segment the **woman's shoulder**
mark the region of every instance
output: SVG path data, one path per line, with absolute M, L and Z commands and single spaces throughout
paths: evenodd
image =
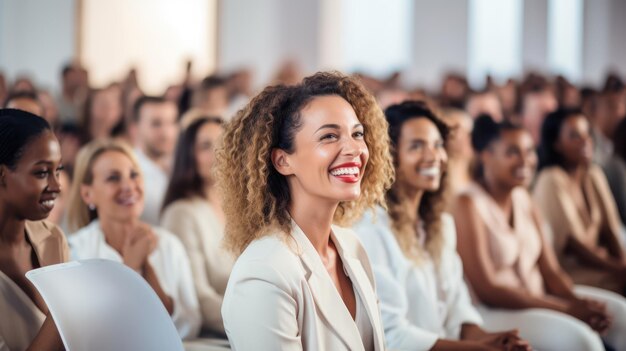
M 302 280 L 306 278 L 306 273 L 298 255 L 295 242 L 290 243 L 291 238 L 284 234 L 275 233 L 259 238 L 251 242 L 236 260 L 229 281 L 229 285 L 250 279 L 261 280 L 280 287 L 285 290 L 299 286 Z
M 75 232 L 68 235 L 68 240 L 71 246 L 81 243 L 93 241 L 98 237 L 93 233 L 101 232 L 99 226 L 99 221 L 96 219 L 91 222 L 87 225 L 79 229 Z

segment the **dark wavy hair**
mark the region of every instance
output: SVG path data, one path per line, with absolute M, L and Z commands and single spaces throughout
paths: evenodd
M 11 170 L 14 170 L 23 154 L 26 147 L 32 140 L 47 131 L 51 132 L 51 128 L 48 122 L 44 119 L 38 116 L 28 112 L 16 109 L 0 109 L 0 165 L 4 165 Z
M 222 119 L 218 117 L 200 117 L 189 125 L 186 129 L 181 132 L 176 146 L 174 163 L 171 178 L 165 194 L 161 210 L 162 212 L 172 203 L 178 200 L 194 196 L 205 197 L 205 189 L 203 181 L 199 173 L 196 161 L 195 145 L 199 130 L 206 124 L 212 123 L 220 125 L 224 123 Z
M 584 115 L 580 109 L 571 109 L 561 108 L 547 115 L 542 125 L 541 132 L 540 143 L 538 152 L 539 158 L 539 171 L 545 167 L 556 166 L 564 167 L 564 157 L 555 149 L 554 145 L 558 139 L 563 125 L 567 119 L 576 116 L 582 116 Z
M 417 216 L 423 221 L 426 234 L 425 250 L 438 262 L 444 244 L 442 229 L 441 218 L 446 206 L 447 176 L 445 170 L 442 175 L 441 184 L 438 190 L 424 193 L 419 204 Z M 403 125 L 410 120 L 418 118 L 428 119 L 435 125 L 446 144 L 450 133 L 450 128 L 422 101 L 406 101 L 399 104 L 389 106 L 385 111 L 386 118 L 389 125 L 388 131 L 391 145 L 391 152 L 395 168 L 399 166 L 398 152 L 397 148 Z M 386 193 L 387 210 L 392 222 L 392 229 L 405 255 L 418 263 L 422 262 L 423 254 L 416 256 L 417 234 L 413 217 L 407 210 L 405 193 L 397 180 Z

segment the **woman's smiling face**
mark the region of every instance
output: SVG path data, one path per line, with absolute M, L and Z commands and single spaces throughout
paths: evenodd
M 274 150 L 273 155 L 273 161 L 276 168 L 280 173 L 287 177 L 291 193 L 297 192 L 306 194 L 310 196 L 337 202 L 356 200 L 361 194 L 361 182 L 369 156 L 368 149 L 364 139 L 365 130 L 351 105 L 342 97 L 335 95 L 314 97 L 300 112 L 301 126 L 294 136 L 294 151 L 290 154 L 282 150 Z

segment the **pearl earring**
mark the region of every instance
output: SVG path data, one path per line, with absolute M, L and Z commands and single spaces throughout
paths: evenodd
M 88 206 L 89 210 L 94 211 L 96 208 L 97 207 L 93 204 L 89 204 Z

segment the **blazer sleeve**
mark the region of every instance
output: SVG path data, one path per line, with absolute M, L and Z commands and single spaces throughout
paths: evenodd
M 253 260 L 238 263 L 229 282 L 228 291 L 222 309 L 225 329 L 232 349 L 239 351 L 273 350 L 296 351 L 303 350 L 301 339 L 300 323 L 297 318 L 298 312 L 298 299 L 283 276 L 274 268 L 259 260 Z
M 194 221 L 193 214 L 193 209 L 173 204 L 167 208 L 162 217 L 162 226 L 176 235 L 182 243 L 189 259 L 194 286 L 200 306 L 200 310 L 204 326 L 213 331 L 224 333 L 223 319 L 220 312 L 223 300 L 223 296 L 218 293 L 211 285 L 209 281 L 205 255 L 200 237 L 204 235 L 213 235 L 213 233 L 203 232 L 199 225 Z
M 482 325 L 483 321 L 480 315 L 472 303 L 468 288 L 464 279 L 462 261 L 456 250 L 456 230 L 453 218 L 447 214 L 443 214 L 442 219 L 442 230 L 445 238 L 444 255 L 441 256 L 448 261 L 441 263 L 443 271 L 441 272 L 440 277 L 449 287 L 449 291 L 447 296 L 448 314 L 445 325 L 446 335 L 455 338 L 460 338 L 461 328 L 463 324 L 471 324 Z
M 606 177 L 602 170 L 598 167 L 593 167 L 590 171 L 590 176 L 600 202 L 600 208 L 602 212 L 603 232 L 606 235 L 614 235 L 617 241 L 623 244 L 623 241 L 620 234 L 622 225 L 619 215 L 615 199 L 611 191 Z
M 391 266 L 391 260 L 393 259 L 386 248 L 385 239 L 395 240 L 394 236 L 388 238 L 381 230 L 381 215 L 377 215 L 376 224 L 366 217 L 353 228 L 366 250 L 374 273 L 378 297 L 380 301 L 381 314 L 387 346 L 395 350 L 430 350 L 439 338 L 439 335 L 413 325 L 406 317 L 409 308 L 406 288 L 396 277 Z

